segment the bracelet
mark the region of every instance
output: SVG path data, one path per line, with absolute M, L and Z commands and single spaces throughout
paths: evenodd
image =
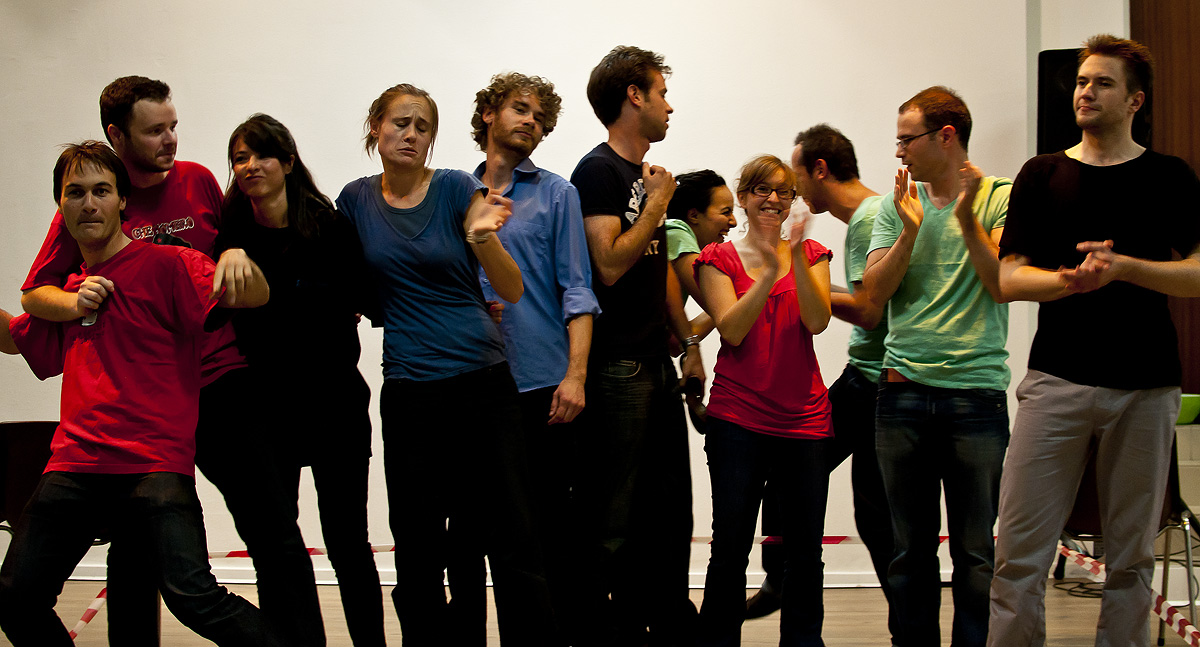
M 692 335 L 687 337 L 682 340 L 682 344 L 686 353 L 687 348 L 693 346 L 698 347 L 700 343 L 700 339 L 699 335 Z

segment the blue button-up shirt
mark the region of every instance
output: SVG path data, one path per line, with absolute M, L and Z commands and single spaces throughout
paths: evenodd
M 538 167 L 527 157 L 514 170 L 512 178 L 503 195 L 513 201 L 512 214 L 498 233 L 499 238 L 521 270 L 525 293 L 517 304 L 505 302 L 501 326 L 508 362 L 520 392 L 558 385 L 567 373 L 569 344 L 566 322 L 582 314 L 600 315 L 601 310 L 592 289 L 592 274 L 577 189 L 564 178 Z M 500 300 L 484 274 L 480 268 L 480 280 L 486 300 Z M 481 179 L 486 165 L 481 163 L 473 173 Z

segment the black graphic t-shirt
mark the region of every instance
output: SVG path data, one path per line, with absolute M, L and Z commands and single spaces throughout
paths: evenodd
M 666 276 L 667 265 L 665 218 L 658 226 L 655 234 L 644 254 L 626 273 L 611 286 L 604 285 L 598 271 L 593 270 L 593 289 L 604 313 L 595 320 L 592 342 L 592 358 L 637 358 L 660 357 L 666 353 Z M 606 143 L 601 143 L 581 159 L 570 179 L 579 192 L 583 217 L 606 215 L 620 217 L 622 234 L 631 228 L 638 218 L 645 203 L 645 191 L 642 181 L 641 165 L 623 159 Z

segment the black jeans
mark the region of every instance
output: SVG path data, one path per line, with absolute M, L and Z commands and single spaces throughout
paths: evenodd
M 693 523 L 690 468 L 687 431 L 675 367 L 665 354 L 660 358 L 593 360 L 588 374 L 584 429 L 579 435 L 579 456 L 575 494 L 584 549 L 580 554 L 578 571 L 591 579 L 581 583 L 579 604 L 583 620 L 575 639 L 577 644 L 642 644 L 648 628 L 652 644 L 685 644 L 693 640 L 695 609 L 688 597 L 690 546 Z
M 196 434 L 196 466 L 222 493 L 238 533 L 247 546 L 256 571 L 259 602 L 263 613 L 284 633 L 289 645 L 324 647 L 325 637 L 311 560 L 296 521 L 293 496 L 286 493 L 276 456 L 278 451 L 264 435 L 270 410 L 254 397 L 256 391 L 249 368 L 231 370 L 200 390 L 200 417 Z M 108 557 L 110 643 L 117 645 L 157 645 L 157 630 L 159 606 L 150 603 L 155 599 L 153 579 L 148 576 L 138 546 L 114 539 Z
M 53 608 L 63 585 L 101 528 L 112 528 L 114 542 L 128 542 L 145 550 L 142 562 L 151 569 L 168 608 L 190 629 L 220 645 L 283 645 L 257 608 L 218 585 L 210 571 L 201 509 L 192 477 L 166 472 L 124 475 L 48 472 L 42 478 L 17 527 L 0 572 L 0 624 L 14 646 L 69 646 L 74 643 Z
M 348 631 L 355 647 L 384 646 L 385 642 L 382 592 L 379 577 L 369 539 L 367 510 L 368 492 L 369 454 L 358 457 L 336 455 L 327 460 L 315 460 L 311 467 L 314 484 L 318 498 L 318 511 L 326 553 L 335 572 Z M 286 485 L 292 495 L 293 513 L 298 517 L 297 499 L 301 467 L 290 467 Z
M 860 536 L 867 548 L 882 590 L 889 603 L 888 622 L 889 631 L 894 637 L 898 630 L 898 619 L 892 605 L 892 593 L 888 578 L 888 568 L 893 556 L 894 545 L 890 512 L 875 447 L 876 424 L 875 415 L 878 392 L 877 384 L 867 379 L 859 369 L 847 364 L 842 374 L 830 387 L 828 393 L 831 406 L 835 438 L 829 469 L 833 470 L 852 454 L 851 478 L 855 521 Z
M 710 415 L 705 445 L 712 485 L 713 514 L 711 554 L 700 616 L 700 645 L 732 647 L 739 645 L 745 610 L 746 569 L 765 483 L 769 479 L 776 491 L 776 516 L 782 526 L 786 563 L 783 581 L 780 632 L 780 646 L 820 646 L 823 617 L 823 586 L 822 540 L 828 488 L 828 458 L 833 440 L 788 438 L 757 433 Z
M 542 548 L 547 581 L 556 618 L 565 635 L 571 635 L 576 619 L 574 606 L 568 602 L 575 596 L 576 576 L 571 560 L 578 538 L 571 507 L 576 434 L 581 427 L 577 421 L 547 425 L 556 385 L 519 393 L 518 397 L 527 448 L 530 484 L 529 489 L 535 530 Z M 451 594 L 450 612 L 455 629 L 455 644 L 459 647 L 486 645 L 487 602 L 486 597 L 486 574 L 481 552 L 460 552 L 455 527 L 451 525 L 450 536 L 452 548 L 448 557 L 447 575 Z
M 457 542 L 454 553 L 486 552 L 491 567 L 501 640 L 503 644 L 536 646 L 554 644 L 557 631 L 530 510 L 526 456 L 515 385 L 506 362 L 437 381 L 386 380 L 380 397 L 390 524 L 396 546 L 395 555 L 398 582 L 392 595 L 407 646 L 454 644 L 459 631 L 446 600 L 443 575 L 451 552 L 447 521 Z

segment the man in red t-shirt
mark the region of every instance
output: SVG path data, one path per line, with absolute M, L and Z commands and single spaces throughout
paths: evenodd
M 196 466 L 221 492 L 253 560 L 259 580 L 259 596 L 267 612 L 279 626 L 294 628 L 293 644 L 322 647 L 325 641 L 312 564 L 296 521 L 297 511 L 286 495 L 271 457 L 276 453 L 265 436 L 267 426 L 250 394 L 255 392 L 229 323 L 202 338 L 200 413 L 196 434 Z M 133 240 L 181 242 L 211 257 L 220 219 L 222 191 L 211 173 L 199 164 L 177 160 L 176 114 L 167 84 L 140 76 L 118 78 L 106 87 L 100 97 L 101 122 L 106 136 L 128 171 L 132 184 L 125 209 L 124 233 Z M 26 312 L 46 320 L 66 322 L 84 317 L 104 295 L 103 286 L 86 286 L 79 299 L 65 280 L 81 263 L 79 248 L 66 229 L 61 212 L 55 214 L 47 237 L 23 286 L 22 305 Z M 109 640 L 115 644 L 156 644 L 158 628 L 156 594 L 146 579 L 138 582 L 137 556 L 116 543 L 109 551 Z M 217 267 L 237 270 L 226 278 L 244 271 L 250 261 L 241 249 L 230 249 L 217 258 Z
M 64 225 L 80 251 L 84 264 L 65 283 L 88 316 L 57 324 L 25 314 L 11 320 L 0 335 L 0 351 L 20 350 L 40 379 L 62 373 L 61 421 L 52 441 L 52 456 L 33 497 L 19 520 L 0 571 L 0 626 L 14 645 L 73 645 L 72 639 L 53 609 L 62 584 L 99 532 L 108 528 L 115 544 L 138 545 L 171 611 L 196 632 L 221 645 L 282 645 L 264 616 L 252 604 L 220 587 L 209 569 L 201 509 L 194 482 L 194 431 L 199 412 L 201 338 L 214 307 L 256 307 L 268 301 L 267 282 L 255 264 L 219 267 L 196 250 L 131 241 L 120 229 L 130 185 L 121 159 L 100 141 L 66 147 L 55 168 L 54 184 Z M 239 276 L 227 283 L 224 279 L 231 270 Z

